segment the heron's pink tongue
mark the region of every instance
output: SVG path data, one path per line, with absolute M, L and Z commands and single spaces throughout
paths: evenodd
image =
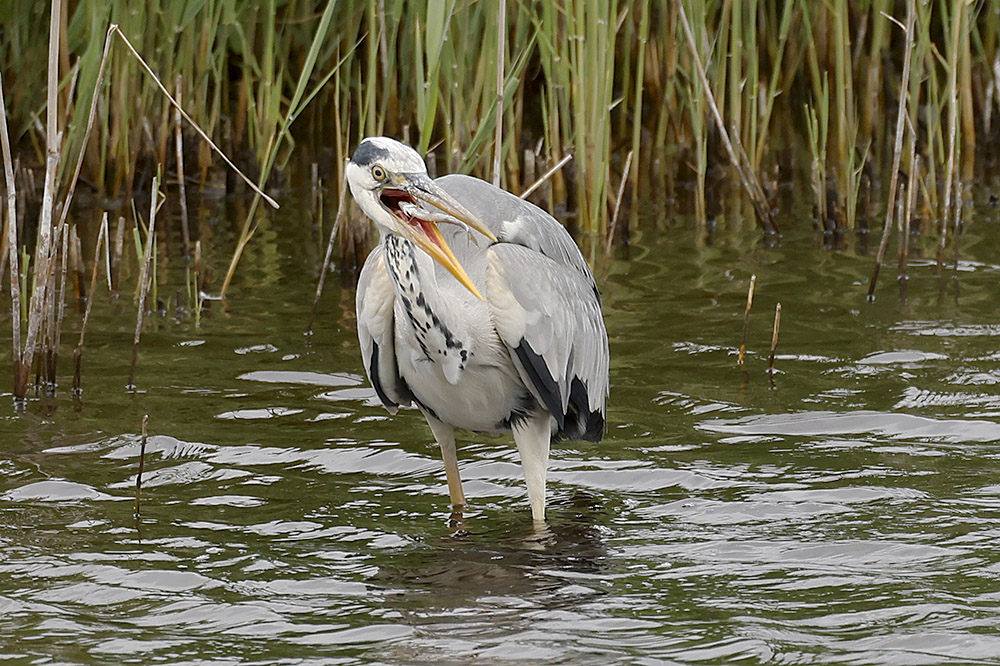
M 419 218 L 411 217 L 409 223 L 419 227 L 420 231 L 433 243 L 444 251 L 445 248 L 443 236 L 437 226 L 434 222 L 424 220 Z

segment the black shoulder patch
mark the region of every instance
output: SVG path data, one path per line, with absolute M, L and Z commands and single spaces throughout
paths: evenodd
M 380 160 L 384 160 L 389 157 L 389 151 L 381 147 L 370 141 L 363 141 L 357 148 L 352 156 L 351 161 L 361 166 L 369 166 Z
M 560 431 L 564 428 L 565 419 L 558 385 L 550 373 L 543 359 L 534 351 L 526 340 L 522 339 L 515 351 L 530 380 L 540 396 L 545 407 L 555 419 Z

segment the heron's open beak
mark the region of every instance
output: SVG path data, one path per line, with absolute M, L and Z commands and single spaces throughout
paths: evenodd
M 474 295 L 480 300 L 484 299 L 447 243 L 443 235 L 434 221 L 412 216 L 409 221 L 413 240 L 445 268 Z M 443 211 L 468 227 L 474 229 L 496 243 L 497 238 L 482 221 L 459 202 L 428 178 L 424 177 L 409 180 L 401 189 L 415 199 L 429 204 Z

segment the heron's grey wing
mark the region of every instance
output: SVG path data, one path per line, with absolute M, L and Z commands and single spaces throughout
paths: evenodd
M 596 290 L 589 271 L 584 274 L 528 247 L 507 243 L 497 243 L 487 249 L 486 297 L 499 337 L 509 349 L 522 380 L 536 398 L 554 417 L 558 426 L 556 437 L 597 441 L 603 436 L 608 387 L 609 356 L 607 335 Z
M 466 175 L 453 174 L 438 178 L 435 182 L 455 198 L 487 225 L 501 243 L 510 243 L 523 246 L 541 254 L 558 264 L 572 269 L 582 275 L 597 295 L 591 271 L 572 237 L 561 224 L 541 208 L 485 181 Z
M 373 250 L 365 262 L 359 278 L 356 297 L 357 328 L 365 371 L 380 400 L 389 412 L 395 414 L 400 405 L 408 406 L 412 398 L 409 388 L 399 374 L 394 347 L 394 311 L 395 293 L 383 257 L 383 249 L 381 245 Z

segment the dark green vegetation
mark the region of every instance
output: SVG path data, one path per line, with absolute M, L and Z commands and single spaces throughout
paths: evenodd
M 499 30 L 497 2 L 375 0 L 242 2 L 219 0 L 138 3 L 109 1 L 69 3 L 63 8 L 59 54 L 59 120 L 65 154 L 74 157 L 81 143 L 109 22 L 117 24 L 170 90 L 177 90 L 192 118 L 252 174 L 284 166 L 302 146 L 334 148 L 336 165 L 361 136 L 380 133 L 407 138 L 421 150 L 435 152 L 439 169 L 490 175 L 497 88 L 497 34 L 504 34 L 502 181 L 513 191 L 524 190 L 541 171 L 571 152 L 575 159 L 554 181 L 556 204 L 578 211 L 585 229 L 604 230 L 628 151 L 636 153 L 628 176 L 637 188 L 693 178 L 700 184 L 696 204 L 704 211 L 704 180 L 714 166 L 728 164 L 677 2 L 507 2 L 506 24 Z M 717 0 L 683 3 L 714 99 L 729 132 L 765 185 L 811 171 L 824 224 L 855 226 L 858 196 L 885 195 L 877 182 L 893 152 L 897 101 L 903 87 L 911 92 L 907 110 L 922 167 L 917 179 L 929 210 L 940 208 L 948 162 L 971 163 L 977 144 L 991 135 L 998 103 L 996 69 L 1000 31 L 1000 4 L 997 0 L 917 2 L 909 79 L 902 83 L 907 3 L 886 0 L 799 2 Z M 174 130 L 171 106 L 133 57 L 118 45 L 113 49 L 83 172 L 88 185 L 113 198 L 146 188 L 157 164 L 172 172 Z M 48 8 L 46 3 L 12 0 L 0 6 L 0 52 L 13 142 L 23 151 L 24 167 L 43 163 Z M 209 183 L 220 164 L 206 145 L 191 140 L 188 174 Z M 817 163 L 802 162 L 806 144 Z
M 145 202 L 156 173 L 161 186 L 153 198 L 186 197 L 185 188 L 247 192 L 251 180 L 278 191 L 302 165 L 313 163 L 315 214 L 323 217 L 325 184 L 339 182 L 343 159 L 364 135 L 388 133 L 426 150 L 432 171 L 470 171 L 520 193 L 552 171 L 531 197 L 572 224 L 592 261 L 617 241 L 628 239 L 644 201 L 663 215 L 692 210 L 701 223 L 717 218 L 723 189 L 742 184 L 742 213 L 774 237 L 782 227 L 779 186 L 812 195 L 814 222 L 840 244 L 848 231 L 876 226 L 937 239 L 939 263 L 960 221 L 971 175 L 997 151 L 993 119 L 1000 109 L 1000 0 L 779 2 L 775 0 L 688 2 L 505 2 L 371 0 L 259 2 L 192 0 L 165 3 L 53 2 L 54 22 L 45 3 L 14 0 L 0 5 L 0 53 L 11 153 L 4 220 L 16 216 L 21 234 L 3 233 L 4 262 L 17 274 L 10 302 L 27 324 L 24 345 L 14 316 L 15 393 L 24 396 L 32 359 L 47 359 L 35 376 L 55 382 L 66 269 L 75 292 L 84 293 L 84 257 L 101 255 L 93 243 L 101 225 L 87 221 L 80 208 L 110 207 L 103 254 L 145 267 L 158 241 Z M 213 291 L 224 297 L 263 213 L 255 196 Z M 349 214 L 338 226 L 341 265 L 351 267 L 366 252 L 371 240 Z M 187 279 L 188 306 L 199 312 L 205 273 L 193 260 Z M 185 213 L 182 217 L 184 257 L 200 253 Z M 154 263 L 135 272 L 156 287 Z M 64 205 L 76 188 L 86 200 L 82 207 Z M 225 165 L 230 155 L 242 172 Z

